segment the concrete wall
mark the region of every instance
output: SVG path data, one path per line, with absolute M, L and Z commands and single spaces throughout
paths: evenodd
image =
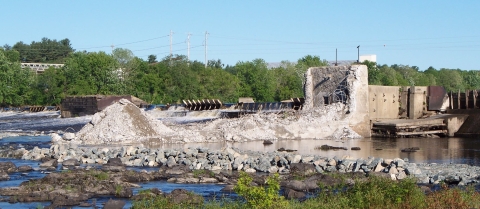
M 369 93 L 369 100 L 368 104 L 370 117 L 371 120 L 382 119 L 398 119 L 400 112 L 400 106 L 401 102 L 400 100 L 401 90 L 401 86 L 383 86 L 369 85 L 368 89 Z
M 410 87 L 409 96 L 409 104 L 408 115 L 410 119 L 417 119 L 423 116 L 424 111 L 426 111 L 426 106 L 427 88 L 429 87 L 424 86 L 422 87 L 416 86 L 414 87 Z
M 309 68 L 306 73 L 305 92 L 305 99 L 304 110 L 316 110 L 326 106 L 325 97 L 333 94 L 340 89 L 344 88 L 344 92 L 348 94 L 345 102 L 344 103 L 344 111 L 340 113 L 342 119 L 338 121 L 331 121 L 331 125 L 337 124 L 340 126 L 347 124 L 350 128 L 363 137 L 371 137 L 368 102 L 368 73 L 367 66 L 363 65 L 353 65 L 351 66 L 335 66 L 316 68 Z

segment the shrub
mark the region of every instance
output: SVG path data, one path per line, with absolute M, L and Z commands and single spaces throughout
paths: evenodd
M 237 194 L 245 199 L 248 208 L 256 208 L 260 209 L 269 208 L 288 208 L 288 201 L 285 200 L 284 197 L 279 195 L 280 186 L 278 174 L 271 176 L 267 179 L 267 187 L 259 186 L 252 186 L 252 177 L 248 174 L 244 172 L 241 172 L 237 184 L 234 188 L 234 190 Z

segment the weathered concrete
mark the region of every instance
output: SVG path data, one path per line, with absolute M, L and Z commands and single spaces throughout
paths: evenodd
M 427 87 L 421 87 L 415 86 L 417 87 L 410 87 L 410 91 L 409 95 L 410 99 L 409 106 L 409 118 L 412 119 L 417 119 L 423 116 L 424 111 L 426 111 L 426 97 Z
M 383 86 L 369 85 L 369 112 L 371 120 L 384 119 L 395 119 L 399 117 L 400 109 L 400 88 L 402 87 L 396 86 Z
M 350 66 L 339 66 L 315 68 L 309 68 L 306 73 L 305 91 L 305 99 L 304 110 L 314 110 L 333 102 L 345 103 L 345 110 L 343 120 L 336 121 L 332 121 L 332 125 L 348 124 L 350 128 L 363 137 L 370 137 L 370 127 L 368 101 L 368 70 L 366 65 L 354 65 Z M 329 99 L 333 99 L 336 101 L 325 101 Z

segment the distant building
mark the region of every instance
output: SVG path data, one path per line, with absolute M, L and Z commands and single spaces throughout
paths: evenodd
M 377 62 L 377 60 L 376 55 L 372 54 L 373 55 L 360 55 L 359 60 L 360 64 L 361 63 L 367 60 L 368 61 L 373 62 Z

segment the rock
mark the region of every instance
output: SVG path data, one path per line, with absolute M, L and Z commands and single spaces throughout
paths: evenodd
M 64 134 L 63 137 L 64 140 L 69 141 L 75 138 L 75 134 L 73 133 L 68 132 Z
M 0 171 L 2 171 L 6 173 L 10 173 L 16 171 L 17 169 L 16 165 L 12 162 L 0 162 Z
M 120 158 L 110 158 L 107 162 L 107 163 L 102 166 L 102 170 L 105 171 L 118 172 L 122 172 L 126 170 L 126 169 L 122 162 Z
M 290 171 L 292 175 L 302 176 L 309 175 L 316 172 L 315 166 L 313 164 L 297 163 L 294 163 L 290 164 Z
M 174 189 L 171 193 L 166 195 L 166 197 L 172 201 L 173 203 L 178 204 L 193 205 L 197 205 L 202 204 L 204 200 L 202 196 L 199 195 L 189 191 L 182 189 Z
M 69 159 L 62 162 L 63 167 L 64 166 L 79 166 L 80 164 L 80 162 L 76 159 Z
M 288 188 L 286 188 L 283 193 L 286 199 L 302 199 L 306 197 L 306 194 L 304 192 L 296 191 L 292 189 Z
M 168 167 L 172 167 L 176 165 L 177 165 L 177 163 L 174 157 L 173 156 L 169 156 L 166 164 Z
M 299 163 L 301 161 L 302 157 L 301 155 L 295 155 L 291 162 L 292 163 Z
M 33 168 L 31 166 L 27 165 L 22 165 L 17 168 L 17 172 L 26 172 L 33 171 Z
M 269 145 L 273 144 L 273 142 L 269 140 L 264 140 L 263 144 L 265 145 Z
M 58 165 L 58 160 L 56 159 L 51 159 L 49 160 L 44 162 L 39 165 L 41 167 L 55 167 L 55 169 Z
M 4 171 L 0 171 L 0 181 L 6 181 L 10 179 L 9 174 Z
M 178 175 L 185 174 L 190 172 L 190 170 L 187 166 L 183 165 L 175 165 L 177 166 L 170 167 L 165 170 L 165 174 L 174 175 Z
M 123 209 L 124 205 L 125 207 L 126 202 L 122 200 L 117 200 L 109 199 L 105 204 L 103 208 L 104 209 Z
M 287 182 L 285 186 L 287 188 L 288 188 L 292 189 L 296 191 L 306 191 L 307 189 L 306 184 L 302 181 L 296 180 L 292 180 L 288 182 Z
M 201 178 L 199 182 L 200 183 L 218 183 L 218 180 L 215 178 Z

